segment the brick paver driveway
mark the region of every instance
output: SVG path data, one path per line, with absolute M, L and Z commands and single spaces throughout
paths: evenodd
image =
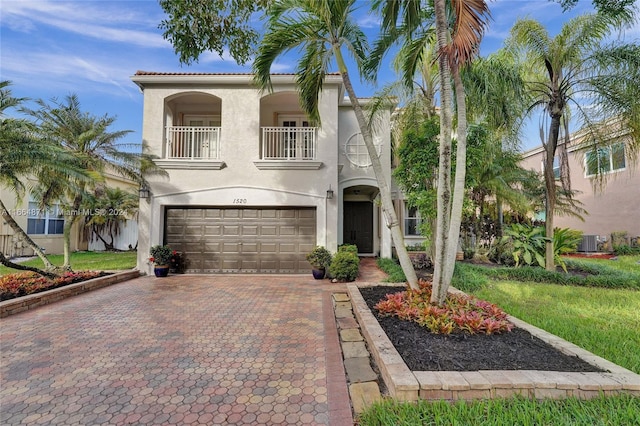
M 120 424 L 312 424 L 351 425 L 352 421 L 338 341 L 329 296 L 332 285 L 314 283 L 312 279 L 298 276 L 171 276 L 164 279 L 144 277 L 89 293 L 1 320 L 0 424 L 77 424 L 81 425 Z

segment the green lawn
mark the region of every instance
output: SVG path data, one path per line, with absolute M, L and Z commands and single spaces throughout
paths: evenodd
M 137 253 L 133 251 L 125 252 L 74 252 L 71 256 L 71 266 L 74 271 L 91 270 L 121 270 L 132 269 L 136 264 L 136 259 Z M 47 256 L 54 265 L 61 266 L 63 263 L 63 255 L 49 255 Z M 39 258 L 34 258 L 22 264 L 41 268 L 44 266 L 42 262 Z M 21 272 L 0 265 L 0 276 L 17 272 Z
M 450 403 L 442 401 L 436 402 L 419 401 L 418 403 L 404 403 L 392 400 L 386 400 L 371 407 L 359 417 L 359 426 L 418 425 L 442 425 L 509 426 L 513 425 L 526 426 L 552 425 L 557 426 L 565 425 L 580 426 L 639 425 L 640 397 L 622 396 L 601 398 L 585 401 L 572 398 L 560 401 L 552 400 L 538 401 L 518 398 L 483 401 Z

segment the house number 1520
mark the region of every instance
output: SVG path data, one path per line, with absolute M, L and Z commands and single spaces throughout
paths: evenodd
M 247 199 L 243 198 L 235 198 L 237 199 L 233 199 L 233 204 L 245 204 L 247 203 Z

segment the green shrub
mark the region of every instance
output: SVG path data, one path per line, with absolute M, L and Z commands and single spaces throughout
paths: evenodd
M 578 245 L 582 240 L 583 232 L 578 230 L 574 230 L 569 228 L 556 228 L 554 231 L 554 252 L 560 255 L 562 254 L 575 253 L 577 250 Z
M 488 259 L 495 263 L 501 264 L 507 266 L 515 266 L 515 261 L 513 255 L 514 250 L 513 243 L 510 239 L 504 239 L 496 241 L 491 247 L 487 255 Z
M 396 260 L 388 258 L 377 258 L 377 266 L 389 276 L 384 280 L 385 282 L 398 283 L 407 282 L 406 277 L 401 267 Z
M 615 231 L 611 233 L 611 245 L 615 253 L 616 248 L 628 244 L 628 233 L 625 231 Z
M 330 276 L 341 281 L 353 281 L 358 277 L 359 263 L 359 259 L 357 255 L 352 252 L 345 250 L 341 251 L 340 248 L 333 258 L 329 270 Z
M 616 256 L 640 254 L 640 247 L 632 247 L 628 245 L 624 244 L 614 247 L 614 253 Z
M 352 253 L 356 255 L 358 254 L 358 249 L 356 245 L 350 244 L 343 244 L 338 247 L 338 252 L 348 252 Z

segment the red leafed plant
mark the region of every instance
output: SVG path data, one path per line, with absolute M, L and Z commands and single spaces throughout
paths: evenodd
M 431 282 L 420 280 L 420 290 L 410 290 L 386 295 L 386 299 L 377 303 L 375 307 L 382 316 L 395 316 L 403 320 L 414 321 L 425 327 L 431 332 L 437 334 L 465 333 L 472 334 L 496 334 L 511 331 L 513 324 L 508 321 L 506 313 L 496 305 L 465 294 L 449 294 L 442 307 L 430 304 L 431 290 Z
M 62 275 L 52 279 L 41 276 L 33 272 L 27 272 L 5 275 L 0 277 L 0 301 L 7 300 L 75 283 L 106 275 L 104 272 L 94 271 L 81 271 L 79 272 L 67 272 Z

